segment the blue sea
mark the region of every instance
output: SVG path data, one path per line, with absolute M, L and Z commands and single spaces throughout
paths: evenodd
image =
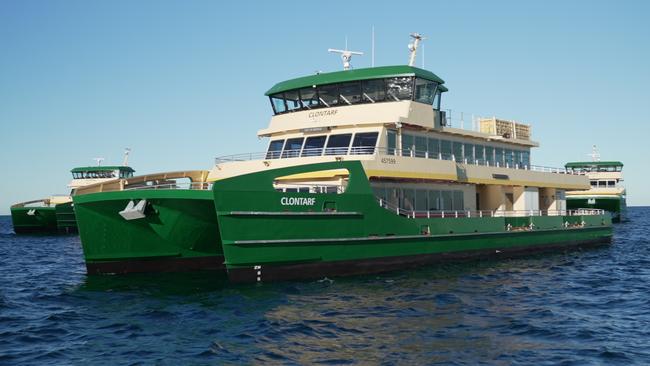
M 370 276 L 255 285 L 232 285 L 220 274 L 211 272 L 93 277 L 87 277 L 78 236 L 17 236 L 12 233 L 10 217 L 0 216 L 0 365 L 140 365 L 306 364 L 401 365 L 613 365 L 650 364 L 650 207 L 634 207 L 629 209 L 629 221 L 615 226 L 614 244 L 601 248 L 532 256 L 509 260 L 488 260 L 459 264 L 447 264 Z

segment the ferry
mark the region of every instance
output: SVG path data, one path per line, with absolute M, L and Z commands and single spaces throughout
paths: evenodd
M 257 133 L 269 141 L 267 151 L 219 157 L 210 170 L 164 173 L 127 179 L 121 186 L 86 187 L 73 196 L 88 274 L 103 274 L 200 269 L 224 270 L 232 282 L 259 282 L 381 272 L 447 260 L 487 257 L 504 258 L 539 251 L 555 251 L 611 243 L 612 229 L 610 216 L 601 209 L 567 209 L 565 192 L 590 189 L 588 177 L 568 169 L 533 166 L 530 149 L 540 146 L 532 138 L 530 125 L 494 117 L 478 119 L 471 130 L 452 125 L 446 112 L 441 107 L 441 99 L 448 90 L 444 81 L 432 72 L 413 66 L 420 34 L 413 34 L 409 64 L 354 69 L 350 67 L 351 51 L 341 51 L 345 70 L 316 74 L 280 82 L 266 92 L 273 115 L 268 126 Z
M 567 209 L 592 208 L 602 209 L 612 214 L 612 222 L 620 222 L 625 219 L 626 209 L 626 190 L 623 184 L 623 163 L 619 161 L 600 161 L 600 155 L 594 145 L 592 155 L 592 161 L 570 162 L 564 166 L 569 171 L 580 174 L 586 174 L 590 182 L 590 190 L 566 191 Z
M 110 181 L 130 178 L 134 176 L 134 171 L 131 167 L 127 166 L 129 150 L 128 148 L 125 153 L 123 166 L 100 166 L 102 158 L 98 158 L 98 166 L 75 167 L 71 170 L 72 180 L 67 186 L 71 190 L 70 195 L 55 195 L 45 198 L 17 203 L 10 207 L 13 227 L 16 234 L 35 233 L 75 233 L 77 229 L 76 219 L 73 207 L 72 196 L 78 188 L 86 186 L 100 184 Z

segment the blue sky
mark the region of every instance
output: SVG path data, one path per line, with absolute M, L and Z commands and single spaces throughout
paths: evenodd
M 447 1 L 371 2 L 349 1 L 308 2 L 126 1 L 56 1 L 8 0 L 0 2 L 0 185 L 0 214 L 7 214 L 11 203 L 66 192 L 72 166 L 92 165 L 94 157 L 106 157 L 105 164 L 121 162 L 123 147 L 132 147 L 131 165 L 140 173 L 170 170 L 211 168 L 214 156 L 263 150 L 267 141 L 256 138 L 256 131 L 267 126 L 271 110 L 264 92 L 278 81 L 322 71 L 340 70 L 340 58 L 326 52 L 328 47 L 343 48 L 346 35 L 351 49 L 367 52 L 352 59 L 356 68 L 370 66 L 371 26 L 376 28 L 376 65 L 406 64 L 408 33 L 416 31 L 425 34 L 425 66 L 444 79 L 450 90 L 443 99 L 443 107 L 472 114 L 519 120 L 533 125 L 533 138 L 542 144 L 532 155 L 533 165 L 562 166 L 566 161 L 586 159 L 592 144 L 598 145 L 603 159 L 624 161 L 629 205 L 650 205 L 650 190 L 645 189 L 650 118 L 647 109 L 650 99 L 650 1 Z

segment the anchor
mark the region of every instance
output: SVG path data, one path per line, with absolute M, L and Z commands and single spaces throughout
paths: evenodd
M 125 209 L 118 213 L 126 220 L 131 220 L 140 219 L 146 217 L 145 210 L 147 202 L 146 199 L 141 199 L 137 204 L 131 199 L 125 208 Z

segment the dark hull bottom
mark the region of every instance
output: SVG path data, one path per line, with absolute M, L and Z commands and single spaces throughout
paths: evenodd
M 88 275 L 113 274 L 144 273 L 149 272 L 178 272 L 204 270 L 225 270 L 224 260 L 224 256 L 211 256 L 207 257 L 183 258 L 148 259 L 117 261 L 111 261 L 86 263 L 87 271 Z
M 400 269 L 404 269 L 446 261 L 459 261 L 486 258 L 510 258 L 528 255 L 533 253 L 576 249 L 606 245 L 611 243 L 611 237 L 603 237 L 598 239 L 575 242 L 575 241 L 544 245 L 500 249 L 478 250 L 394 257 L 344 261 L 270 266 L 260 266 L 260 268 L 240 268 L 228 270 L 228 277 L 231 282 L 241 283 L 260 282 L 283 280 L 314 279 L 326 277 L 345 276 L 368 274 L 392 271 Z
M 77 228 L 75 227 L 54 228 L 42 226 L 31 226 L 29 227 L 14 227 L 14 232 L 17 234 L 41 234 L 45 235 L 66 234 L 77 234 L 78 232 Z

